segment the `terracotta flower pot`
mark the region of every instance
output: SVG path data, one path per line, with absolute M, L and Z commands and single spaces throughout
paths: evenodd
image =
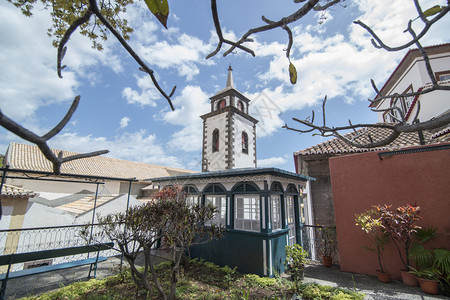
M 322 262 L 325 267 L 331 267 L 332 263 L 332 257 L 330 256 L 322 256 Z
M 376 270 L 378 279 L 380 282 L 389 283 L 390 281 L 390 274 L 386 272 L 381 272 L 381 270 Z
M 409 286 L 418 286 L 419 284 L 417 280 L 417 279 L 416 275 L 412 274 L 405 270 L 401 270 L 401 275 L 403 283 Z
M 418 281 L 423 292 L 434 295 L 438 293 L 438 281 L 436 280 L 432 280 L 421 278 L 417 278 Z

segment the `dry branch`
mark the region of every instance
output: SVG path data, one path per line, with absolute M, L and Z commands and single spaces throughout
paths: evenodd
M 0 111 L 0 125 L 23 139 L 37 145 L 43 154 L 53 165 L 53 172 L 56 176 L 61 174 L 61 165 L 66 162 L 78 159 L 96 156 L 108 153 L 108 150 L 104 150 L 81 154 L 74 155 L 66 157 L 62 157 L 62 152 L 59 152 L 57 156 L 47 144 L 47 141 L 61 131 L 70 119 L 78 106 L 80 100 L 80 96 L 76 96 L 70 108 L 63 119 L 51 130 L 43 136 L 39 136 L 31 131 L 25 128 L 6 116 Z

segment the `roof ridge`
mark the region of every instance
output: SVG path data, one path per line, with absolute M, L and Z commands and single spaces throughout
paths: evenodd
M 389 144 L 384 146 L 372 148 L 359 148 L 349 144 L 337 137 L 299 151 L 294 152 L 294 156 L 307 155 L 328 155 L 346 153 L 359 153 L 371 151 L 390 150 L 413 146 L 417 146 L 420 145 L 420 139 L 417 132 L 402 132 L 396 140 Z M 389 133 L 391 129 L 385 128 L 380 128 L 366 127 L 364 128 L 357 129 L 357 131 L 367 130 L 367 134 L 360 135 L 357 139 L 360 143 L 369 143 L 368 133 L 370 134 L 372 139 L 376 141 L 379 140 L 383 140 Z M 449 137 L 445 137 L 446 133 L 433 137 L 433 133 L 437 131 L 424 130 L 423 133 L 425 140 L 427 144 L 435 144 L 446 141 Z M 344 138 L 355 134 L 355 131 L 344 134 Z M 375 123 L 379 125 L 384 123 Z
M 94 156 L 70 161 L 63 164 L 60 171 L 64 174 L 68 174 L 92 176 L 122 179 L 136 178 L 137 180 L 155 177 L 170 176 L 170 172 L 189 173 L 194 173 L 195 171 L 179 168 L 169 166 L 157 165 L 144 162 L 134 161 L 104 156 Z M 25 144 L 13 142 L 9 144 L 8 151 L 9 154 L 7 162 L 12 169 L 19 169 L 48 172 L 52 172 L 52 167 L 51 162 L 46 159 L 36 145 Z M 50 149 L 57 154 L 62 151 L 63 157 L 80 153 L 66 150 Z

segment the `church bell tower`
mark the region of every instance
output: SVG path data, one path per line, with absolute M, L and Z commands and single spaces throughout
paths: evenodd
M 203 119 L 203 137 L 202 172 L 242 168 L 256 168 L 256 125 L 258 121 L 248 114 L 249 102 L 251 101 L 238 91 L 234 86 L 231 66 L 229 66 L 226 87 L 210 98 L 211 108 L 210 112 L 200 117 Z

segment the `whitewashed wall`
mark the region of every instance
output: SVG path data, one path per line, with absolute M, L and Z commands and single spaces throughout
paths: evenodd
M 411 84 L 414 92 L 415 92 L 420 88 L 430 83 L 431 81 L 426 70 L 425 64 L 422 58 L 416 58 L 405 72 L 394 85 L 392 89 L 387 93 L 390 95 L 397 93 L 402 94 Z M 424 121 L 441 114 L 450 109 L 449 93 L 442 90 L 419 96 L 420 106 L 419 120 Z M 430 56 L 430 61 L 434 72 L 450 71 L 450 57 L 449 53 Z M 377 109 L 387 109 L 390 105 L 390 99 L 387 99 L 380 103 Z M 417 104 L 412 111 L 410 120 L 414 118 L 417 108 Z M 383 122 L 383 114 L 381 111 L 378 116 L 380 122 Z M 450 83 L 447 81 L 446 85 L 450 85 Z
M 234 122 L 234 130 L 233 134 L 234 138 L 233 145 L 234 156 L 233 158 L 234 168 L 256 167 L 255 164 L 254 138 L 253 123 L 245 118 L 239 115 L 233 115 Z M 242 152 L 242 133 L 244 130 L 248 136 L 248 154 Z
M 218 115 L 210 117 L 206 121 L 206 126 L 205 130 L 206 138 L 205 144 L 206 148 L 206 153 L 205 157 L 208 163 L 208 171 L 222 170 L 226 169 L 225 156 L 227 154 L 227 148 L 225 144 L 226 140 L 227 117 L 227 113 L 225 112 Z M 213 133 L 215 129 L 219 129 L 219 151 L 215 152 L 212 152 Z

